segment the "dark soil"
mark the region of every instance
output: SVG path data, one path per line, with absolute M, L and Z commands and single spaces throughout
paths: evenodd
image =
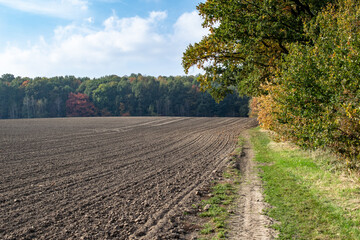
M 122 118 L 79 118 L 57 119 L 0 120 L 0 239 L 186 239 L 190 230 L 180 222 L 182 216 L 189 208 L 196 197 L 196 192 L 217 176 L 226 164 L 228 156 L 236 146 L 236 139 L 242 131 L 256 125 L 254 119 L 240 118 Z

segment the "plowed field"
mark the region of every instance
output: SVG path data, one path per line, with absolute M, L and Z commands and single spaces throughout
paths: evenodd
M 125 118 L 78 118 L 56 119 L 0 120 L 0 239 L 165 239 L 184 238 L 184 229 L 178 229 L 175 219 L 191 202 L 191 198 L 199 188 L 215 176 L 218 171 L 226 164 L 226 159 L 235 147 L 237 136 L 245 129 L 255 126 L 255 120 L 243 118 Z

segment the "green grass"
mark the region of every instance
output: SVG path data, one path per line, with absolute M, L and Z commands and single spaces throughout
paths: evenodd
M 236 197 L 237 188 L 235 187 L 235 183 L 232 179 L 237 177 L 232 173 L 228 171 L 227 174 L 231 174 L 226 179 L 232 182 L 230 183 L 218 183 L 212 187 L 211 197 L 208 199 L 202 201 L 199 207 L 203 210 L 206 206 L 208 208 L 202 211 L 199 216 L 204 218 L 208 218 L 208 222 L 204 225 L 200 232 L 203 238 L 201 239 L 224 239 L 228 230 L 226 222 L 231 214 L 228 211 L 229 207 Z
M 272 207 L 267 210 L 266 214 L 279 222 L 272 226 L 279 231 L 279 239 L 360 239 L 360 185 L 359 181 L 341 172 L 329 171 L 329 167 L 324 164 L 325 161 L 318 161 L 299 149 L 290 148 L 286 147 L 274 148 L 274 143 L 269 144 L 270 140 L 265 132 L 261 132 L 258 128 L 251 131 L 251 138 L 256 154 L 255 160 L 260 163 L 262 171 L 261 176 L 264 183 L 265 199 Z
M 237 196 L 238 186 L 240 182 L 240 171 L 233 167 L 228 167 L 223 174 L 223 180 L 218 182 L 213 185 L 211 192 L 211 197 L 207 199 L 202 201 L 197 207 L 203 209 L 207 206 L 207 210 L 204 210 L 198 215 L 203 218 L 207 218 L 207 223 L 205 223 L 200 231 L 201 235 L 199 239 L 225 239 L 228 230 L 227 225 L 227 221 L 230 215 L 229 210 L 232 204 Z M 238 144 L 239 144 L 232 157 L 232 162 L 236 159 L 242 150 L 243 141 L 240 136 Z

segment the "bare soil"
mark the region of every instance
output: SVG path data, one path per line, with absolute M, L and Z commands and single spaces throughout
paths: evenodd
M 239 118 L 125 118 L 78 118 L 56 119 L 0 120 L 0 239 L 186 239 L 188 229 L 181 224 L 181 217 L 196 197 L 196 193 L 210 181 L 216 178 L 226 164 L 228 155 L 236 147 L 236 139 L 244 130 L 257 125 L 253 119 Z

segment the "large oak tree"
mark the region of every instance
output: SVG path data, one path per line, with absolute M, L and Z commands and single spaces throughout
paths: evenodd
M 183 57 L 183 66 L 186 73 L 192 65 L 204 70 L 204 74 L 200 76 L 199 80 L 204 90 L 209 90 L 215 99 L 220 100 L 226 95 L 237 89 L 240 94 L 255 96 L 264 93 L 259 86 L 265 82 L 272 81 L 274 70 L 284 54 L 288 54 L 288 44 L 295 42 L 306 45 L 313 44 L 303 31 L 306 25 L 311 22 L 321 9 L 332 0 L 208 0 L 204 3 L 200 3 L 197 8 L 204 21 L 203 27 L 208 28 L 211 32 L 199 42 L 188 46 Z

